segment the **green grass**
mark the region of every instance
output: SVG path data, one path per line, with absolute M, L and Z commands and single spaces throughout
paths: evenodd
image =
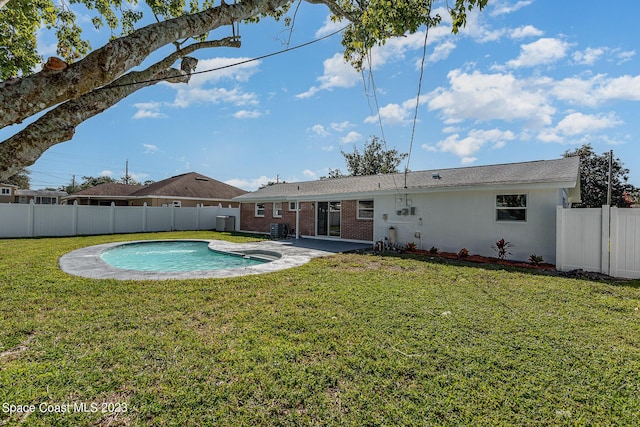
M 240 278 L 173 281 L 124 281 L 83 279 L 60 272 L 56 261 L 64 253 L 85 246 L 121 240 L 160 238 L 219 238 L 245 242 L 249 238 L 208 232 L 170 233 L 41 239 L 0 240 L 0 405 L 37 405 L 35 413 L 10 415 L 0 406 L 0 425 L 57 426 L 95 425 L 190 426 L 354 425 L 634 425 L 640 417 L 640 282 L 618 284 L 596 283 L 520 272 L 441 264 L 422 260 L 358 255 L 340 255 L 314 260 L 302 267 L 269 274 Z M 69 413 L 58 414 L 37 410 L 40 403 L 71 404 Z M 73 404 L 98 405 L 95 413 L 74 411 Z M 128 412 L 111 412 L 119 405 Z

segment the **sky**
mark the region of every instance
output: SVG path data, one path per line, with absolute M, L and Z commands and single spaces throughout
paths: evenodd
M 52 147 L 30 168 L 32 188 L 58 187 L 87 176 L 123 177 L 127 161 L 130 175 L 138 181 L 158 180 L 193 171 L 250 191 L 270 181 L 296 182 L 318 179 L 332 169 L 347 170 L 341 151 L 351 152 L 374 136 L 384 139 L 386 148 L 410 154 L 400 169 L 427 170 L 560 158 L 564 152 L 589 143 L 599 155 L 612 149 L 630 171 L 630 183 L 640 187 L 640 29 L 634 18 L 640 16 L 640 1 L 623 0 L 609 6 L 600 1 L 490 0 L 487 9 L 469 14 L 466 28 L 455 35 L 450 33 L 450 19 L 442 2 L 436 4 L 443 24 L 428 31 L 426 53 L 423 58 L 425 31 L 391 40 L 372 51 L 370 70 L 360 74 L 343 60 L 340 33 L 307 46 L 233 67 L 193 76 L 189 84 L 159 84 L 136 92 L 113 107 L 79 126 L 72 140 Z M 217 48 L 193 54 L 200 60 L 196 71 L 204 71 L 262 56 L 327 36 L 346 24 L 330 22 L 327 7 L 302 2 L 290 27 L 270 19 L 240 26 L 242 48 Z M 108 35 L 87 27 L 86 32 L 95 48 L 106 42 Z M 41 34 L 43 56 L 52 56 L 55 47 Z M 0 139 L 8 138 L 18 127 L 0 129 Z M 231 27 L 218 29 L 213 36 L 231 36 Z M 80 22 L 89 22 L 90 15 L 78 12 Z M 424 57 L 423 76 L 419 93 L 421 65 Z

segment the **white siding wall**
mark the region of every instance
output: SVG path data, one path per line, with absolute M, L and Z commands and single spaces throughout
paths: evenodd
M 506 189 L 497 191 L 471 191 L 449 192 L 407 195 L 411 205 L 417 209 L 414 216 L 396 215 L 396 198 L 404 195 L 376 197 L 375 202 L 375 217 L 374 240 L 379 240 L 389 236 L 389 227 L 393 226 L 396 230 L 398 244 L 414 242 L 422 249 L 428 249 L 435 245 L 440 251 L 457 252 L 464 247 L 472 254 L 491 256 L 497 255 L 490 246 L 502 238 L 513 243 L 508 259 L 525 261 L 534 253 L 543 257 L 545 262 L 555 263 L 556 206 L 561 202 L 560 190 L 532 190 Z M 495 222 L 495 202 L 497 194 L 527 194 L 527 219 L 526 223 L 514 222 Z M 418 231 L 422 237 L 414 237 Z M 385 213 L 388 220 L 382 219 Z

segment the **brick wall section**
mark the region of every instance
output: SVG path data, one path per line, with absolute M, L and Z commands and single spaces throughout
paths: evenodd
M 282 218 L 273 218 L 273 203 L 265 203 L 265 213 L 264 217 L 255 217 L 255 203 L 242 203 L 240 209 L 240 229 L 244 231 L 252 231 L 266 233 L 270 233 L 270 223 L 284 223 L 288 224 L 293 234 L 296 223 L 296 212 L 288 210 L 288 203 L 283 202 L 283 211 Z M 373 220 L 363 220 L 357 219 L 357 201 L 353 200 L 342 201 L 341 210 L 341 238 L 346 239 L 369 241 L 373 241 Z M 300 202 L 299 231 L 301 236 L 315 236 L 316 223 L 315 203 L 309 202 Z
M 347 200 L 341 202 L 341 238 L 346 239 L 369 241 L 373 241 L 373 225 L 374 221 L 371 219 L 357 219 L 357 201 L 353 200 Z
M 311 202 L 300 202 L 300 235 L 305 236 L 314 236 L 316 227 L 315 220 L 316 222 L 315 204 Z M 295 225 L 295 218 L 294 223 Z
M 241 203 L 240 210 L 240 230 L 266 233 L 270 233 L 270 224 L 275 223 L 281 223 L 288 224 L 292 232 L 295 227 L 296 217 L 296 211 L 288 211 L 288 203 L 284 202 L 282 204 L 282 217 L 273 217 L 273 203 L 265 203 L 265 213 L 264 217 L 255 217 L 255 203 Z

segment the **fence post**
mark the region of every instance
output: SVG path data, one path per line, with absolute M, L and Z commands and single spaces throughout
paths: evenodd
M 78 235 L 78 200 L 76 199 L 73 204 L 72 211 L 72 235 L 76 236 L 77 235 Z
M 601 265 L 600 272 L 609 275 L 610 273 L 610 206 L 604 205 L 601 209 L 602 232 L 601 239 Z
M 171 224 L 170 231 L 174 231 L 175 229 L 175 215 L 174 211 L 175 207 L 173 203 L 169 205 L 170 207 L 170 212 Z
M 619 223 L 618 208 L 613 206 L 610 210 L 610 215 L 609 246 L 609 270 L 608 274 L 614 277 L 618 277 L 618 255 L 617 248 L 619 235 L 618 230 Z
M 111 202 L 110 209 L 110 234 L 115 234 L 115 202 Z
M 147 207 L 147 202 L 144 202 L 142 212 L 142 232 L 146 232 L 147 224 L 147 216 L 148 212 Z
M 28 213 L 27 215 L 28 227 L 27 232 L 29 237 L 34 237 L 35 229 L 35 204 L 33 198 L 29 203 Z
M 564 210 L 562 206 L 557 206 L 556 215 L 556 270 L 563 271 L 564 257 L 565 257 L 564 252 L 565 251 L 564 244 L 564 231 L 563 220 Z M 298 213 L 296 213 L 296 238 L 298 238 L 298 227 L 297 225 L 299 220 Z

